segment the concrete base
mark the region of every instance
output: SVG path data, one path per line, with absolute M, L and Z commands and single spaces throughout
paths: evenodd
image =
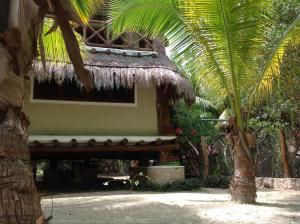
M 151 182 L 157 184 L 164 184 L 171 183 L 176 181 L 180 181 L 185 179 L 185 171 L 184 166 L 169 166 L 165 165 L 163 166 L 159 166 L 139 167 L 133 167 L 129 170 L 131 170 L 131 176 L 133 176 L 141 172 L 148 177 Z
M 298 178 L 271 178 L 261 177 L 257 177 L 256 180 L 256 187 L 259 188 L 265 188 L 277 190 L 300 190 L 300 179 Z

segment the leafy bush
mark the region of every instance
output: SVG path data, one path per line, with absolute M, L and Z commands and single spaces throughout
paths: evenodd
M 204 184 L 205 187 L 214 188 L 228 188 L 230 183 L 229 177 L 225 176 L 217 175 L 211 175 L 213 176 L 208 176 L 208 177 L 205 183 Z
M 210 113 L 204 111 L 202 106 L 198 104 L 195 104 L 189 108 L 184 102 L 180 101 L 177 105 L 173 113 L 172 121 L 175 131 L 179 138 L 180 142 L 184 145 L 187 141 L 191 141 L 193 144 L 198 145 L 201 136 L 208 136 L 208 142 L 216 135 L 217 131 L 214 123 L 201 120 L 207 118 L 216 118 Z
M 200 180 L 196 178 L 190 178 L 192 179 L 188 179 L 181 181 L 176 181 L 172 183 L 162 184 L 155 184 L 148 181 L 149 182 L 139 184 L 134 186 L 133 190 L 140 191 L 146 191 L 165 192 L 172 192 L 185 191 L 189 191 L 193 190 L 200 189 L 202 185 Z

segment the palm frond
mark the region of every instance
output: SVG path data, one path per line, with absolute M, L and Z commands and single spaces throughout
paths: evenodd
M 73 7 L 78 15 L 84 23 L 88 23 L 89 19 L 97 13 L 102 6 L 104 2 L 104 0 L 70 0 Z
M 299 36 L 299 28 L 300 18 L 296 19 L 281 37 L 274 46 L 265 63 L 261 66 L 261 59 L 267 53 L 265 49 L 269 31 L 273 23 L 269 13 L 273 6 L 271 0 L 154 0 L 112 0 L 112 16 L 113 20 L 112 27 L 115 33 L 119 34 L 125 31 L 135 31 L 151 37 L 162 36 L 168 39 L 172 60 L 184 70 L 186 75 L 192 80 L 195 85 L 204 85 L 214 89 L 222 99 L 230 99 L 231 107 L 238 119 L 239 126 L 242 127 L 242 107 L 247 94 L 253 96 L 258 92 L 264 92 L 270 90 L 270 79 L 275 77 L 274 74 L 278 74 L 279 65 L 287 43 Z
M 46 33 L 52 28 L 54 21 L 51 19 L 45 19 L 43 28 L 42 29 L 42 40 L 38 41 L 43 41 L 44 51 L 46 60 L 55 61 L 70 62 L 70 60 L 68 54 L 60 28 L 58 28 L 54 31 L 49 34 Z M 88 60 L 89 59 L 89 55 L 87 51 L 85 49 L 85 44 L 82 38 L 79 34 L 76 34 L 77 40 L 79 44 L 81 51 L 82 56 L 84 60 Z M 39 46 L 41 45 L 40 43 Z
M 291 43 L 295 44 L 300 43 L 300 13 L 297 17 L 290 25 L 282 34 L 278 40 L 274 43 L 265 63 L 261 67 L 258 73 L 257 81 L 250 93 L 249 98 L 250 103 L 260 102 L 260 100 L 265 98 L 270 91 L 272 91 L 273 85 L 273 80 L 279 78 L 280 74 L 280 68 L 284 54 L 287 48 Z

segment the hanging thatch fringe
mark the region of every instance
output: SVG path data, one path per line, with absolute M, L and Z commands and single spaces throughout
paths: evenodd
M 90 71 L 94 78 L 95 85 L 97 89 L 103 88 L 106 89 L 111 89 L 115 87 L 119 88 L 121 86 L 129 88 L 132 88 L 135 84 L 140 87 L 148 87 L 153 84 L 159 86 L 165 84 L 169 84 L 175 87 L 178 95 L 190 100 L 194 99 L 194 92 L 190 82 L 185 78 L 176 72 L 170 69 L 162 67 L 149 67 L 145 68 L 137 67 L 113 67 L 109 66 L 107 67 L 100 65 L 85 65 L 86 69 Z M 70 80 L 77 79 L 72 65 L 68 63 L 56 62 L 47 62 L 45 71 L 41 62 L 36 62 L 33 64 L 32 75 L 39 81 L 44 81 L 54 79 L 60 85 L 65 79 Z

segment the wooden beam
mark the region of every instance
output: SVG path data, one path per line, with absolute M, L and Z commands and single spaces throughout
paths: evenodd
M 75 145 L 76 147 L 78 143 L 76 139 L 72 139 L 71 142 L 71 146 L 75 147 Z
M 96 141 L 95 139 L 91 139 L 88 141 L 88 145 L 91 146 L 95 146 L 97 142 Z
M 149 144 L 143 140 L 140 141 L 136 144 L 139 146 L 143 146 Z
M 106 146 L 111 146 L 113 143 L 111 139 L 109 139 L 103 144 Z
M 56 147 L 60 146 L 62 144 L 56 139 L 52 141 L 52 145 Z
M 172 134 L 171 116 L 171 112 L 170 99 L 171 98 L 169 90 L 172 88 L 165 85 L 160 85 L 162 86 L 157 87 L 157 114 L 158 124 L 159 134 L 162 135 L 168 135 Z
M 155 145 L 161 145 L 162 143 L 162 141 L 159 137 L 157 140 L 156 138 Z
M 122 145 L 128 145 L 129 142 L 127 138 L 125 138 L 119 143 Z
M 36 141 L 33 141 L 32 145 L 35 147 L 41 146 L 42 145 L 39 141 L 35 140 Z
M 89 154 L 96 153 L 100 154 L 103 153 L 113 153 L 113 152 L 117 153 L 122 152 L 122 153 L 141 152 L 149 153 L 154 152 L 166 152 L 178 150 L 181 146 L 178 144 L 168 144 L 164 145 L 159 145 L 161 146 L 154 145 L 138 146 L 120 145 L 104 146 L 106 145 L 98 146 L 92 146 L 94 147 L 87 146 L 69 147 L 71 146 L 49 147 L 41 146 L 35 147 L 31 147 L 29 148 L 31 156 L 33 157 L 54 156 L 60 156 L 66 154 L 73 154 L 71 155 L 82 154 L 88 156 Z

